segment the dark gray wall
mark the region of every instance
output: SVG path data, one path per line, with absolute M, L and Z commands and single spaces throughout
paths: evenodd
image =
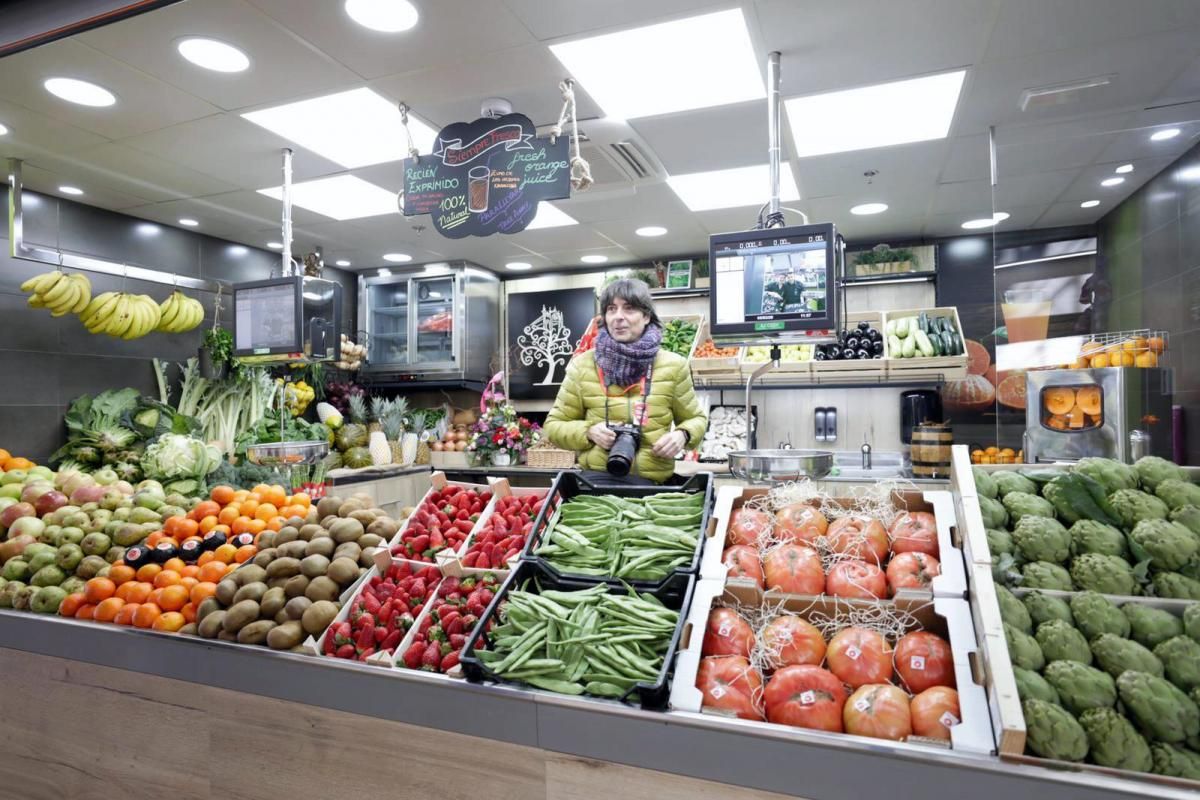
M 132 342 L 89 333 L 74 314 L 54 319 L 47 310 L 29 308 L 19 287 L 27 278 L 51 270 L 52 266 L 10 257 L 10 241 L 0 238 L 0 387 L 0 448 L 37 460 L 43 460 L 65 440 L 63 416 L 69 403 L 79 395 L 128 386 L 155 397 L 157 392 L 151 359 L 182 362 L 196 354 L 204 328 L 212 326 L 213 293 L 188 289 L 184 292 L 202 302 L 206 309 L 205 324 L 190 333 L 175 335 L 153 333 Z M 266 278 L 279 263 L 278 253 L 245 247 L 212 237 L 161 225 L 148 228 L 143 220 L 29 192 L 25 196 L 26 241 L 192 277 L 240 281 Z M 163 299 L 172 291 L 171 286 L 130 280 L 97 273 L 87 273 L 95 293 L 124 290 Z M 326 268 L 325 275 L 343 284 L 343 321 L 354 319 L 356 299 L 355 277 L 341 270 Z M 227 293 L 223 298 L 222 322 L 228 325 L 230 305 Z M 0 205 L 7 215 L 7 190 L 2 187 L 4 201 Z M 353 330 L 347 321 L 342 329 Z

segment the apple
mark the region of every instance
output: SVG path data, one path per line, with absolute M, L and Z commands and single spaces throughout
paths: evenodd
M 26 484 L 19 499 L 23 502 L 34 503 L 43 495 L 53 490 L 53 485 L 47 482 L 39 481 Z
M 53 482 L 55 478 L 55 473 L 48 467 L 39 465 L 32 468 L 27 471 L 30 478 L 36 477 L 44 480 L 48 482 Z
M 14 498 L 0 496 L 0 512 L 12 505 L 16 504 L 18 500 Z
M 95 485 L 95 481 L 90 476 L 85 473 L 72 473 L 65 481 L 62 481 L 58 488 L 70 497 L 79 489 L 87 486 L 91 486 Z
M 12 483 L 14 484 L 0 485 L 0 498 L 9 498 L 15 500 L 19 500 L 21 494 L 24 488 L 23 483 Z
M 0 474 L 0 485 L 21 484 L 25 483 L 28 475 L 27 470 L 12 470 Z
M 70 496 L 70 502 L 74 505 L 79 505 L 86 510 L 87 504 L 98 503 L 107 491 L 105 487 L 96 485 L 90 485 L 77 488 Z
M 35 516 L 24 516 L 15 520 L 9 527 L 7 536 L 12 537 L 27 535 L 36 539 L 40 539 L 45 530 L 46 526 L 42 520 Z
M 0 527 L 10 528 L 16 520 L 26 517 L 34 517 L 36 514 L 36 510 L 33 505 L 27 502 L 19 502 L 12 505 L 0 512 Z
M 38 497 L 34 504 L 39 516 L 45 516 L 54 512 L 63 507 L 68 505 L 68 497 L 61 492 L 52 489 Z

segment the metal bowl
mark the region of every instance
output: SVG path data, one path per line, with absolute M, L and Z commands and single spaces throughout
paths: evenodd
M 327 441 L 309 441 L 283 442 L 251 445 L 247 449 L 247 458 L 254 464 L 262 466 L 289 466 L 312 465 L 321 460 L 330 451 Z
M 833 451 L 789 449 L 737 451 L 729 453 L 730 468 L 733 475 L 744 480 L 778 482 L 794 481 L 802 478 L 819 479 L 828 475 L 834 466 L 834 455 Z

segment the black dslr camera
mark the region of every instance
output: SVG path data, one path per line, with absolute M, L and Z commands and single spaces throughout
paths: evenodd
M 607 472 L 615 476 L 625 476 L 629 474 L 642 436 L 641 426 L 629 425 L 613 425 L 609 427 L 616 435 L 616 439 L 610 449 L 606 465 Z

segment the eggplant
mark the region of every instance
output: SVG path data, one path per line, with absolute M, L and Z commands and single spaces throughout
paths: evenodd
M 845 342 L 845 347 L 849 349 L 853 349 L 857 350 L 859 346 L 860 342 L 859 337 L 851 335 Z
M 814 355 L 814 360 L 819 361 L 824 361 L 829 358 L 828 353 L 824 346 L 816 348 Z
M 842 360 L 854 360 L 858 358 L 856 350 L 848 347 L 842 351 Z
M 871 351 L 874 356 L 878 357 L 882 357 L 884 350 L 884 343 L 881 341 L 874 341 L 871 346 Z
M 877 330 L 872 328 L 867 331 L 867 335 L 871 342 L 874 343 L 881 342 L 883 337 L 881 333 Z
M 856 352 L 856 357 L 860 360 L 867 360 L 872 357 L 872 353 L 865 348 L 859 348 Z
M 828 358 L 831 360 L 838 360 L 842 358 L 843 349 L 841 345 L 837 344 L 830 344 L 828 352 Z
M 864 320 L 858 323 L 857 328 L 860 331 L 867 331 L 871 328 L 869 321 Z

